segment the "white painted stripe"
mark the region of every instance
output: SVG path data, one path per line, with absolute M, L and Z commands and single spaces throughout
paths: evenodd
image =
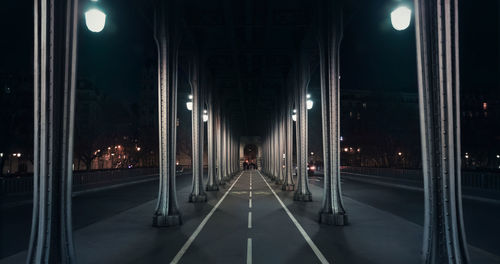
M 268 187 L 274 195 L 285 211 L 296 227 L 302 235 L 311 248 L 318 258 L 320 262 L 324 264 L 329 263 L 322 253 L 299 223 L 291 213 L 286 206 L 264 178 L 260 172 L 259 170 L 258 172 L 259 174 Z
M 251 229 L 252 227 L 252 214 L 250 211 L 248 214 L 248 228 Z
M 252 263 L 252 240 L 253 239 L 249 238 L 247 240 L 247 262 L 245 263 L 250 264 Z
M 250 190 L 252 190 L 252 186 L 250 186 Z
M 179 262 L 179 261 L 193 242 L 197 236 L 201 231 L 215 211 L 233 188 L 234 186 L 238 181 L 243 173 L 241 173 L 235 181 L 226 192 L 223 196 L 207 215 L 189 238 L 170 263 L 175 264 Z
M 249 202 L 249 208 L 252 208 L 252 200 L 250 197 Z
M 249 196 L 251 199 L 252 195 L 252 191 L 249 192 Z

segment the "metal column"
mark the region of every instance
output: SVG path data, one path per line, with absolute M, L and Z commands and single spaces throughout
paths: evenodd
M 307 88 L 310 76 L 309 67 L 308 63 L 304 62 L 304 58 L 301 58 L 299 65 L 299 84 L 297 94 L 297 111 L 296 115 L 297 131 L 297 165 L 298 169 L 297 172 L 298 176 L 297 185 L 297 189 L 294 195 L 294 200 L 299 201 L 312 201 L 312 196 L 309 188 L 307 167 L 308 159 L 307 161 L 308 145 L 308 133 L 307 110 Z
M 469 263 L 468 253 L 462 211 L 461 175 L 459 71 L 458 10 L 458 0 L 415 0 L 415 7 L 419 101 L 422 154 L 422 159 L 424 182 L 425 212 L 422 262 L 427 263 Z
M 76 263 L 72 233 L 72 173 L 75 95 L 78 13 L 78 1 L 46 0 L 34 0 L 34 7 L 34 155 L 34 188 L 32 226 L 27 263 Z
M 215 107 L 213 97 L 212 90 L 208 90 L 210 91 L 206 91 L 207 97 L 208 112 L 207 131 L 207 140 L 208 174 L 208 180 L 206 188 L 207 191 L 217 191 L 219 190 L 217 178 L 216 163 L 216 142 L 215 138 L 217 133 L 215 115 Z
M 193 99 L 192 118 L 192 191 L 189 197 L 189 202 L 207 202 L 207 197 L 203 187 L 203 139 L 204 133 L 203 110 L 204 109 L 202 90 L 199 81 L 199 72 L 200 66 L 197 54 L 192 57 L 194 58 L 190 66 L 190 83 L 192 90 Z
M 347 224 L 347 215 L 343 203 L 341 190 L 340 171 L 340 130 L 339 126 L 340 112 L 340 91 L 339 64 L 340 47 L 342 36 L 342 8 L 340 0 L 321 0 L 319 7 L 320 30 L 319 35 L 321 92 L 322 116 L 323 149 L 324 169 L 324 184 L 322 208 L 319 213 L 319 222 L 327 224 L 342 225 Z
M 158 200 L 153 219 L 153 226 L 172 226 L 181 224 L 181 218 L 179 212 L 177 203 L 175 177 L 176 173 L 176 127 L 177 105 L 177 88 L 178 46 L 179 45 L 178 38 L 177 18 L 175 14 L 175 1 L 163 1 L 158 4 L 158 14 L 155 15 L 155 39 L 158 50 L 158 78 L 159 130 L 159 189 Z

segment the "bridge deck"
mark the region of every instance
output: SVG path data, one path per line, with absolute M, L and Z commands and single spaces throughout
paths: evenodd
M 209 202 L 205 204 L 191 204 L 180 197 L 187 197 L 191 188 L 187 185 L 180 189 L 178 194 L 184 222 L 180 227 L 158 229 L 151 226 L 151 215 L 156 201 L 147 202 L 77 230 L 75 234 L 75 244 L 79 263 L 140 263 L 169 262 L 177 256 L 182 263 L 246 263 L 250 255 L 253 263 L 320 263 L 321 254 L 330 263 L 419 263 L 422 234 L 422 227 L 403 218 L 349 198 L 345 198 L 346 208 L 349 208 L 350 225 L 343 227 L 318 225 L 316 220 L 321 201 L 322 190 L 318 185 L 310 184 L 314 202 L 308 203 L 294 203 L 292 200 L 293 192 L 282 192 L 279 186 L 271 182 L 266 183 L 257 171 L 246 171 L 217 193 L 209 193 Z M 471 246 L 472 263 L 499 263 L 499 258 Z M 0 261 L 0 263 L 24 263 L 26 252 L 22 252 Z M 273 190 L 297 221 L 297 226 L 273 193 Z M 194 238 L 188 248 L 186 244 L 190 237 Z M 251 212 L 251 229 L 249 225 L 249 212 Z M 250 190 L 252 194 L 252 203 L 250 208 Z M 298 226 L 303 227 L 304 234 L 300 232 Z M 305 237 L 311 237 L 311 243 L 307 242 Z M 313 250 L 311 245 L 315 245 L 318 250 Z M 249 247 L 249 239 L 251 239 L 251 251 Z M 205 225 L 199 226 L 206 219 Z

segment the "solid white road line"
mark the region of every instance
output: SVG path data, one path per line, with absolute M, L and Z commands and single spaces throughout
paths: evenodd
M 258 172 L 259 174 L 268 187 L 274 195 L 285 211 L 296 227 L 302 235 L 311 248 L 318 258 L 320 262 L 324 264 L 329 263 L 322 253 L 299 223 L 291 213 L 286 206 L 275 192 L 264 178 L 260 172 L 259 170 Z
M 179 261 L 185 253 L 197 236 L 206 224 L 215 211 L 233 188 L 234 186 L 238 181 L 242 175 L 244 173 L 241 173 L 235 181 L 226 192 L 223 196 L 207 215 L 189 238 L 170 263 L 175 264 L 179 262 Z
M 245 263 L 250 264 L 252 263 L 252 240 L 253 239 L 249 238 L 247 240 L 247 262 Z
M 249 202 L 249 208 L 252 208 L 252 200 L 250 197 Z
M 248 214 L 248 228 L 251 229 L 252 227 L 252 214 L 250 211 Z

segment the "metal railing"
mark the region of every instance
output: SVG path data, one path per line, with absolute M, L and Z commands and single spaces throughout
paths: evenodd
M 133 169 L 119 169 L 107 170 L 85 171 L 77 171 L 73 172 L 73 188 L 84 188 L 85 186 L 103 184 L 108 184 L 141 178 L 148 176 L 153 176 L 158 173 L 158 168 L 137 168 Z M 0 178 L 0 195 L 33 193 L 33 176 L 11 177 L 6 177 Z
M 341 172 L 344 172 L 377 176 L 381 177 L 413 180 L 421 182 L 423 181 L 422 171 L 415 169 L 406 169 L 384 168 L 356 167 L 343 166 L 341 168 Z M 464 187 L 491 190 L 500 191 L 500 173 L 468 171 L 462 171 L 461 178 L 463 188 Z

